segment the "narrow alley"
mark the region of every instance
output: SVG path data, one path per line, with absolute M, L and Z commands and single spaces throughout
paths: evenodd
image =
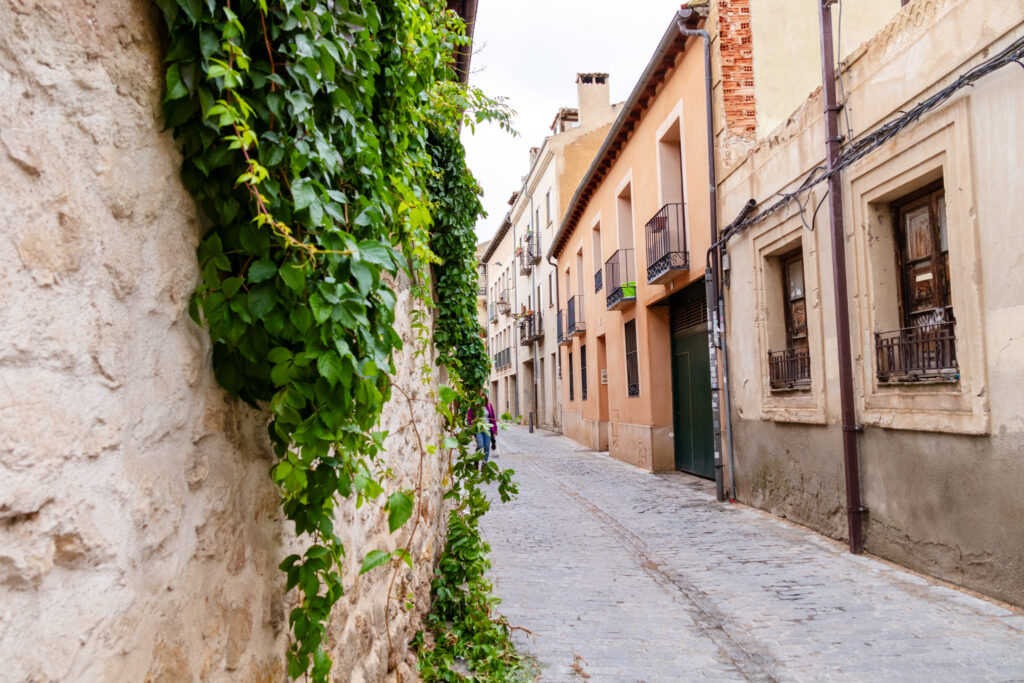
M 752 508 L 715 502 L 713 483 L 679 473 L 652 474 L 585 448 L 563 436 L 513 427 L 499 435 L 498 464 L 515 469 L 521 495 L 509 504 L 496 503 L 482 522 L 485 539 L 491 544 L 495 592 L 503 601 L 499 609 L 517 629 L 513 634 L 520 649 L 538 660 L 542 681 L 818 680 L 1024 681 L 1024 614 L 969 595 L 867 555 L 851 556 L 843 545 Z

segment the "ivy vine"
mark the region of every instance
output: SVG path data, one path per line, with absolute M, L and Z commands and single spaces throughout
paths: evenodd
M 403 346 L 395 328 L 395 278 L 410 277 L 420 307 L 412 315 L 420 342 L 434 340 L 455 389 L 442 388 L 436 404 L 450 434 L 442 444 L 421 445 L 421 457 L 446 451 L 450 458 L 456 511 L 479 510 L 480 484 L 497 481 L 504 498 L 514 490 L 509 473 L 492 466 L 476 468 L 463 409 L 476 401 L 490 368 L 475 316 L 475 264 L 466 249 L 479 208 L 476 186 L 464 165 L 457 133 L 459 123 L 491 119 L 508 128 L 511 112 L 504 105 L 452 80 L 452 50 L 466 42 L 461 21 L 435 0 L 207 0 L 154 0 L 163 12 L 169 32 L 164 109 L 165 125 L 174 131 L 182 153 L 182 178 L 210 223 L 197 248 L 202 276 L 189 311 L 210 333 L 216 379 L 229 392 L 272 413 L 269 432 L 278 460 L 270 473 L 282 492 L 282 509 L 309 547 L 281 562 L 289 590 L 297 587 L 302 601 L 290 614 L 289 676 L 326 680 L 332 667 L 323 642 L 331 608 L 343 594 L 342 565 L 345 549 L 334 529 L 337 496 L 364 501 L 381 498 L 393 532 L 413 516 L 414 490 L 396 490 L 385 496 L 389 473 L 380 458 L 386 433 L 377 429 L 382 409 L 392 395 L 393 354 Z M 413 565 L 407 548 L 368 552 L 360 571 L 398 561 Z M 432 327 L 425 309 L 432 305 L 431 281 L 441 302 Z M 461 218 L 456 231 L 431 222 L 449 213 Z

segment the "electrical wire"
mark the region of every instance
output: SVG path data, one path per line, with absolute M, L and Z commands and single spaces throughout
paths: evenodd
M 961 89 L 970 86 L 985 76 L 1013 62 L 1024 69 L 1024 37 L 1018 39 L 998 54 L 959 76 L 956 80 L 890 121 L 879 126 L 850 144 L 840 155 L 834 168 L 819 175 L 822 165 L 815 167 L 795 190 L 784 194 L 776 193 L 779 199 L 755 215 L 728 227 L 716 245 L 725 244 L 729 239 L 747 228 L 784 209 L 794 200 L 800 205 L 799 196 L 874 151 L 925 115 L 942 105 Z

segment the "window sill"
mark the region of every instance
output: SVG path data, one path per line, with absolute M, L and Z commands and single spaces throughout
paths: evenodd
M 958 385 L 960 381 L 959 378 L 947 378 L 907 379 L 885 379 L 879 378 L 878 382 L 878 386 L 883 387 L 904 387 L 923 386 L 946 385 Z
M 773 394 L 809 393 L 811 390 L 811 385 L 809 381 L 807 383 L 795 384 L 791 386 L 770 387 L 770 392 Z

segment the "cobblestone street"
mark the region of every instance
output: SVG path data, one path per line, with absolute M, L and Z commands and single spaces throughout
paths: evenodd
M 1024 681 L 1024 615 L 933 582 L 870 556 L 850 556 L 845 546 L 754 509 L 715 502 L 713 483 L 678 473 L 652 474 L 590 451 L 565 437 L 513 427 L 499 436 L 498 464 L 515 469 L 521 495 L 510 504 L 495 503 L 483 523 L 485 537 L 492 546 L 493 578 L 509 623 L 532 632 L 514 631 L 518 646 L 539 661 L 542 681 L 682 681 L 698 679 L 749 680 L 831 680 Z

